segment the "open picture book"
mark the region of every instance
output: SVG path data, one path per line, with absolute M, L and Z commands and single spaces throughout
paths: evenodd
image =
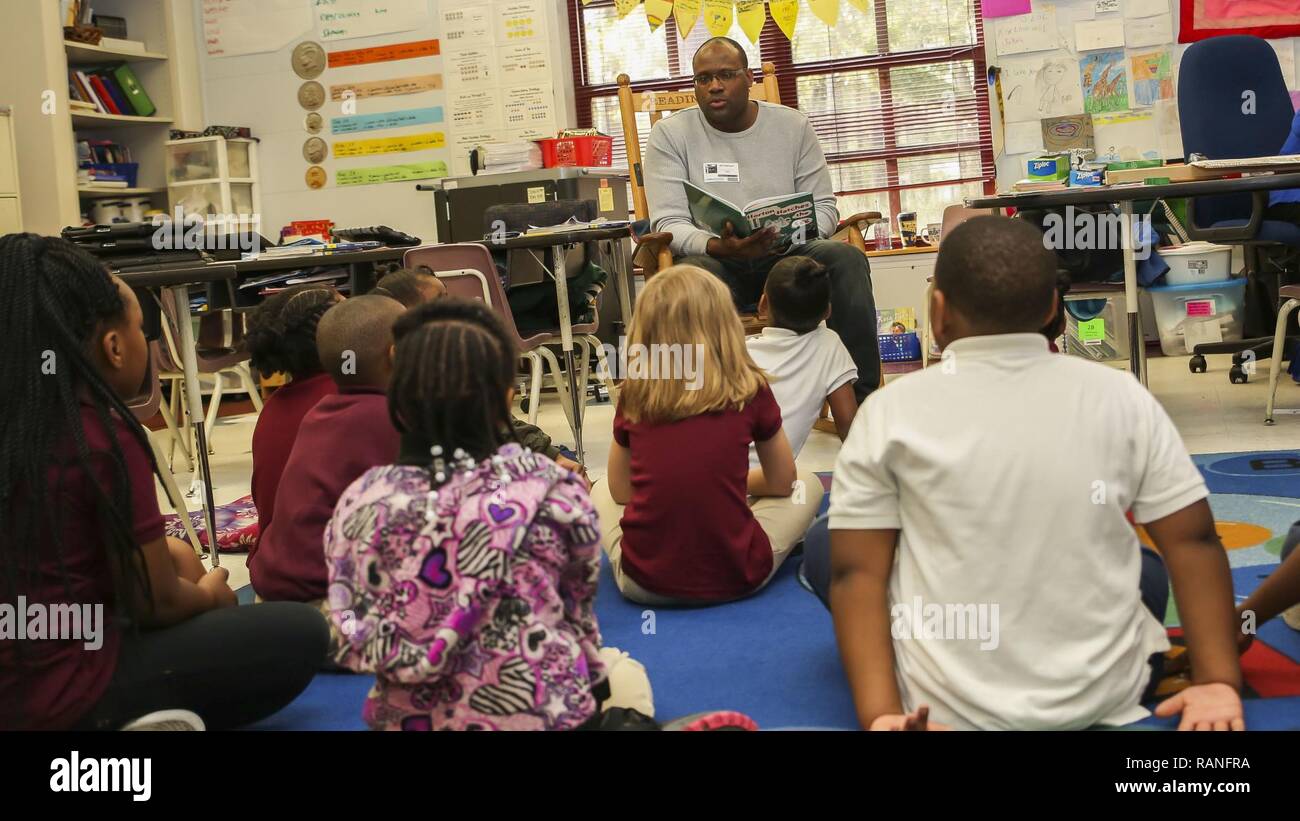
M 720 236 L 724 233 L 724 223 L 732 222 L 735 236 L 742 238 L 771 225 L 778 233 L 777 246 L 805 244 L 818 238 L 815 204 L 811 193 L 804 192 L 759 199 L 739 207 L 704 190 L 688 181 L 684 182 L 690 213 L 695 224 Z

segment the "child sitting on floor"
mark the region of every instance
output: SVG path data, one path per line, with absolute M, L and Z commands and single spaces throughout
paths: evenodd
M 378 676 L 363 711 L 371 728 L 410 730 L 461 729 L 497 730 L 655 728 L 649 685 L 642 667 L 611 648 L 602 648 L 593 603 L 599 571 L 599 526 L 583 483 L 571 472 L 513 442 L 509 422 L 517 357 L 502 321 L 481 303 L 449 298 L 414 308 L 397 322 L 394 372 L 389 401 L 391 418 L 402 434 L 398 463 L 371 468 L 343 493 L 325 534 L 332 617 L 345 642 L 336 660 L 352 669 Z
M 387 275 L 380 280 L 373 292 L 391 296 L 409 308 L 432 301 L 446 294 L 445 286 L 435 275 L 425 270 L 401 269 Z M 566 456 L 552 441 L 551 437 L 535 425 L 530 424 L 512 415 L 511 421 L 515 437 L 520 444 L 555 461 L 563 467 L 577 473 L 589 484 L 584 466 Z
M 281 372 L 290 380 L 267 399 L 254 427 L 251 446 L 252 458 L 251 496 L 258 515 L 258 534 L 265 533 L 273 518 L 275 495 L 302 419 L 322 397 L 338 392 L 334 382 L 322 368 L 316 346 L 316 328 L 321 316 L 342 298 L 334 289 L 316 284 L 302 284 L 268 297 L 250 316 L 246 341 L 252 364 L 263 377 Z
M 446 294 L 446 287 L 435 275 L 425 270 L 402 268 L 387 274 L 380 279 L 370 293 L 374 295 L 387 296 L 396 300 L 408 308 L 436 299 Z
M 616 411 L 607 478 L 592 488 L 603 526 L 602 542 L 620 592 L 630 600 L 647 604 L 724 602 L 749 595 L 764 587 L 806 532 L 825 492 L 814 473 L 798 474 L 776 400 L 763 375 L 746 350 L 742 328 L 727 287 L 708 272 L 692 266 L 673 266 L 653 276 L 637 300 L 628 348 L 628 370 Z M 749 472 L 746 453 L 753 442 L 762 468 Z M 652 362 L 641 361 L 648 351 Z
M 746 338 L 747 349 L 757 365 L 764 371 L 781 411 L 784 431 L 796 460 L 824 404 L 828 401 L 840 440 L 846 437 L 858 408 L 853 388 L 857 378 L 857 369 L 838 334 L 827 327 L 824 321 L 830 316 L 830 286 L 827 268 L 808 257 L 792 256 L 783 259 L 771 268 L 759 306 L 759 313 L 768 317 L 770 321 L 761 334 Z M 756 451 L 750 448 L 750 469 L 759 467 Z
M 1189 646 L 1199 660 L 1193 685 L 1158 706 L 1157 715 L 1182 714 L 1181 729 L 1242 729 L 1241 681 L 1234 641 L 1232 581 L 1207 502 L 1207 488 L 1163 408 L 1131 375 L 1080 358 L 1052 355 L 1040 330 L 1055 314 L 1055 258 L 1034 226 L 1017 220 L 979 216 L 945 236 L 936 267 L 930 317 L 945 360 L 937 367 L 907 375 L 866 399 L 833 472 L 829 541 L 810 534 L 806 547 L 808 577 L 831 608 L 842 659 L 863 728 L 900 730 L 922 722 L 925 707 L 938 723 L 960 728 L 1072 729 L 1128 723 L 1142 718 L 1169 643 L 1161 623 L 1143 604 L 1139 589 L 1143 556 L 1126 512 L 1146 527 L 1168 567 Z
M 392 462 L 398 451 L 399 438 L 388 417 L 386 392 L 391 374 L 392 325 L 403 310 L 401 304 L 385 296 L 363 295 L 339 303 L 321 317 L 317 333 L 320 360 L 337 385 L 339 393 L 323 398 L 304 418 L 288 460 L 277 496 L 277 515 L 249 558 L 248 565 L 253 588 L 262 599 L 312 602 L 323 609 L 328 584 L 321 537 L 342 491 L 370 467 Z
M 0 359 L 0 390 L 7 399 L 0 429 L 0 599 L 10 608 L 26 599 L 28 611 L 71 612 L 81 635 L 40 636 L 33 625 L 25 640 L 0 636 L 0 729 L 118 729 L 130 724 L 147 729 L 230 728 L 260 720 L 285 706 L 307 687 L 326 645 L 327 627 L 317 612 L 296 603 L 238 607 L 224 567 L 206 571 L 188 544 L 165 536 L 154 479 L 157 469 L 148 435 L 122 400 L 137 395 L 150 369 L 141 308 L 133 291 L 84 250 L 62 239 L 12 233 L 0 239 L 0 325 L 6 329 L 6 355 Z

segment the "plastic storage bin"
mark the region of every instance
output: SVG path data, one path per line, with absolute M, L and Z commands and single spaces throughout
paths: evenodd
M 1158 254 L 1169 264 L 1169 270 L 1166 275 L 1166 285 L 1200 284 L 1225 281 L 1230 278 L 1231 247 L 1204 242 L 1194 242 L 1179 246 L 1158 249 Z
M 1066 295 L 1066 324 L 1063 349 L 1065 353 L 1101 362 L 1127 361 L 1129 357 L 1129 333 L 1124 292 L 1095 292 L 1083 291 Z
M 1209 339 L 1205 338 L 1206 323 L 1214 323 L 1223 341 L 1241 340 L 1242 336 L 1246 278 L 1241 278 L 1215 282 L 1151 287 L 1147 289 L 1151 295 L 1162 351 L 1166 356 L 1179 356 L 1191 353 L 1186 341 L 1188 330 L 1195 324 L 1193 335 L 1205 341 L 1213 340 L 1214 330 L 1209 331 Z
M 544 167 L 610 167 L 612 163 L 612 150 L 613 138 L 605 136 L 585 136 L 581 137 L 552 138 L 536 140 L 542 150 Z

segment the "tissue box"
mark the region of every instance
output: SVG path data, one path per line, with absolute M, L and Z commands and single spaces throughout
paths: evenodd
M 1056 154 L 1054 155 L 1046 155 L 1030 159 L 1027 164 L 1028 175 L 1029 179 L 1042 181 L 1068 179 L 1070 170 L 1069 154 Z

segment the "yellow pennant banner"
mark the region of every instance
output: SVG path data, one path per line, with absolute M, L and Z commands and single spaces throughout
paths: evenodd
M 832 27 L 837 24 L 840 4 L 840 0 L 808 0 L 809 7 L 815 15 L 827 25 Z
M 673 8 L 673 14 L 680 38 L 685 40 L 700 16 L 702 5 L 701 0 L 675 0 Z
M 712 36 L 724 36 L 729 32 L 733 21 L 733 9 L 732 0 L 704 0 L 704 14 L 706 27 Z
M 765 0 L 735 0 L 735 10 L 741 29 L 752 43 L 756 44 L 766 19 L 765 6 Z
M 850 4 L 865 14 L 870 15 L 871 13 L 871 0 L 847 0 Z
M 345 141 L 336 141 L 333 145 L 334 157 L 366 156 L 370 155 L 444 148 L 444 132 L 430 132 L 399 137 L 364 139 Z
M 789 39 L 793 37 L 799 12 L 799 0 L 769 0 L 768 5 L 774 20 L 784 35 Z
M 673 0 L 645 0 L 645 14 L 651 31 L 655 31 L 660 25 L 662 25 L 671 13 L 673 6 Z
M 618 16 L 620 19 L 624 18 L 634 9 L 639 5 L 640 0 L 615 0 L 615 5 Z

